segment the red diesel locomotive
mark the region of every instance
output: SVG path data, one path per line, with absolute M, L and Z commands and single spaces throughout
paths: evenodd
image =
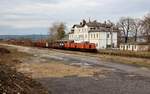
M 49 48 L 63 49 L 68 50 L 82 51 L 95 52 L 96 50 L 96 45 L 93 43 L 86 42 L 80 43 L 75 43 L 72 41 L 59 41 L 55 42 L 51 44 L 48 45 Z

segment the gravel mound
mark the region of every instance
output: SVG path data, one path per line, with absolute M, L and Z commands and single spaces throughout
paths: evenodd
M 17 72 L 13 69 L 12 69 L 9 67 L 5 65 L 0 64 L 0 94 L 48 94 L 47 90 L 46 90 L 42 87 L 40 83 L 38 83 L 35 81 L 27 77 L 26 77 L 22 74 Z
M 0 48 L 0 55 L 5 54 L 11 53 L 10 52 L 8 49 L 4 48 Z
M 37 82 L 33 79 L 26 76 L 21 73 L 17 72 L 15 68 L 15 65 L 21 63 L 21 61 L 17 58 L 20 58 L 16 56 L 20 55 L 22 55 L 15 51 L 12 51 L 12 50 L 2 47 L 0 47 L 0 94 L 49 94 L 47 90 L 39 83 Z

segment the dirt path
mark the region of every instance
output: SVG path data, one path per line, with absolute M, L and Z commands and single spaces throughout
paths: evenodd
M 10 46 L 16 48 L 20 51 L 28 53 L 33 55 L 32 57 L 24 60 L 25 64 L 25 65 L 22 66 L 23 69 L 18 70 L 24 72 L 29 73 L 31 73 L 33 77 L 39 81 L 53 93 L 51 94 L 150 94 L 150 78 L 149 80 L 150 74 L 150 70 L 145 68 L 141 68 L 127 65 L 109 62 L 105 62 L 100 59 L 101 58 L 95 57 L 85 56 L 81 55 L 65 53 L 53 50 L 46 49 L 42 49 L 34 48 L 9 45 Z M 44 76 L 49 74 L 53 74 L 50 70 L 55 67 L 53 66 L 58 66 L 60 70 L 56 69 L 54 74 L 60 73 L 58 72 L 63 71 L 63 75 L 59 76 L 54 75 Z M 58 65 L 54 63 L 58 61 L 67 64 L 65 65 L 58 64 L 60 65 Z M 56 61 L 53 63 L 48 63 L 46 62 L 51 62 L 49 61 Z M 68 72 L 62 70 L 66 70 L 67 69 L 62 67 L 67 67 Z M 75 66 L 79 67 L 74 69 L 74 66 Z M 42 69 L 41 72 L 37 70 Z M 80 69 L 77 68 L 82 68 Z M 72 71 L 73 68 L 74 70 Z M 67 75 L 70 74 L 69 76 Z
M 20 46 L 8 45 L 16 48 L 20 51 L 23 52 L 25 52 L 31 54 L 32 54 L 37 57 L 43 58 L 51 60 L 51 59 L 56 60 L 65 61 L 69 62 L 69 63 L 74 65 L 89 66 L 103 66 L 109 68 L 111 68 L 117 70 L 124 71 L 124 72 L 137 74 L 143 76 L 150 77 L 150 70 L 146 68 L 141 68 L 128 65 L 115 63 L 109 62 L 105 62 L 100 60 L 100 58 L 87 56 L 73 54 L 65 53 L 58 51 L 46 49 L 40 49 L 36 48 L 24 47 Z

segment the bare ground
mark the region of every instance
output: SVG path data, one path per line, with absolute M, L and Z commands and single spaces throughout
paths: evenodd
M 1 47 L 0 45 L 0 94 L 48 94 L 48 91 L 43 87 L 42 86 L 40 83 L 34 80 L 33 79 L 26 76 L 21 73 L 16 71 L 15 65 L 17 65 L 21 63 L 23 63 L 19 60 L 25 58 L 27 55 L 28 57 L 28 55 L 24 53 L 18 52 L 15 50 L 5 49 L 8 47 Z
M 81 54 L 77 54 L 53 50 L 45 49 L 40 49 L 34 48 L 9 45 L 12 48 L 16 48 L 19 50 L 17 51 L 25 52 L 31 55 L 32 56 L 22 59 L 23 63 L 19 64 L 16 66 L 19 72 L 21 72 L 28 76 L 33 78 L 42 83 L 49 91 L 49 93 L 56 94 L 150 94 L 150 72 L 149 68 L 132 66 L 124 64 L 114 63 L 110 61 L 108 62 L 104 61 L 103 59 L 98 56 L 90 55 L 91 54 L 88 55 L 84 53 L 85 55 Z

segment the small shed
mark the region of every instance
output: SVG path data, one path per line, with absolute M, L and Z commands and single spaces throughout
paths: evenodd
M 125 44 L 120 44 L 120 48 L 119 46 L 120 50 L 136 51 L 150 51 L 150 43 L 127 43 Z

